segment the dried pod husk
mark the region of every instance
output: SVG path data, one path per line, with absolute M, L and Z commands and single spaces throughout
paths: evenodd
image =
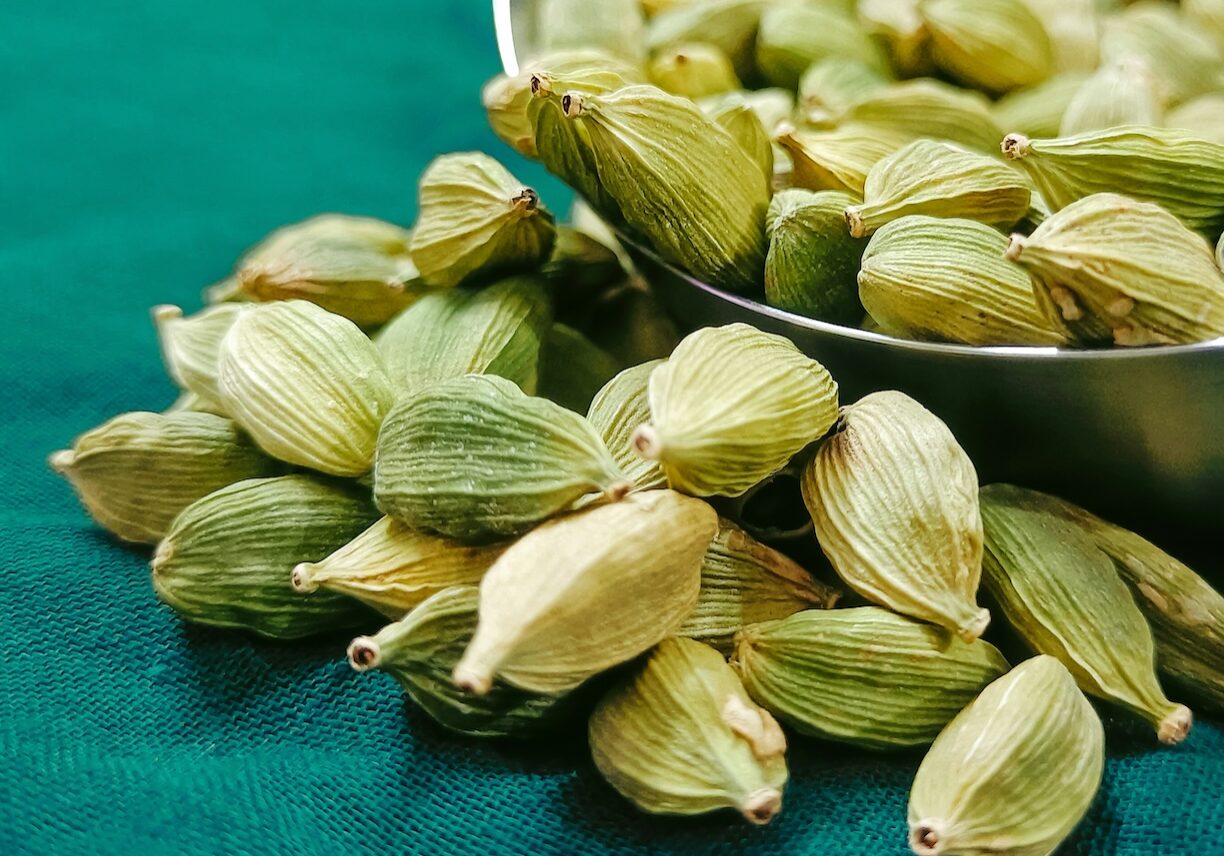
M 1051 215 L 1029 236 L 1013 235 L 1006 256 L 1028 268 L 1052 316 L 1056 308 L 1070 325 L 1080 321 L 1086 312 L 1094 324 L 1072 328 L 1087 342 L 1111 333 L 1115 344 L 1131 346 L 1205 341 L 1224 335 L 1224 276 L 1216 265 L 1210 245 L 1160 206 L 1105 192 L 1087 197 Z
M 1035 652 L 1056 657 L 1069 670 L 1083 691 L 1123 706 L 1153 725 L 1162 744 L 1175 744 L 1187 737 L 1192 721 L 1190 709 L 1168 700 L 1157 680 L 1154 644 L 1151 629 L 1110 559 L 1080 527 L 993 486 L 982 490 L 981 505 L 986 537 L 984 572 L 986 586 L 1006 620 Z
M 471 545 L 408 527 L 388 517 L 383 517 L 346 544 L 319 561 L 298 563 L 292 570 L 290 579 L 294 590 L 307 594 L 323 589 L 352 597 L 392 618 L 401 618 L 428 597 L 452 586 L 476 584 L 508 544 L 500 541 L 484 545 Z
M 1055 137 L 1059 135 L 1059 131 L 1067 106 L 1090 76 L 1082 72 L 1067 72 L 1054 76 L 1035 86 L 1016 90 L 995 102 L 992 109 L 996 124 L 1009 132 L 1022 133 L 1031 137 Z
M 451 381 L 439 382 L 399 401 L 389 414 L 379 435 L 373 492 L 382 511 L 409 526 L 467 540 L 483 540 L 520 533 L 552 515 L 601 498 L 619 499 L 630 487 L 595 430 L 581 416 L 547 400 L 526 395 L 513 382 L 491 375 L 471 375 Z
M 1055 71 L 1054 51 L 1042 21 L 1018 0 L 924 0 L 919 5 L 919 11 L 930 37 L 930 53 L 935 64 L 944 72 L 967 86 L 997 94 L 1040 83 Z
M 538 382 L 541 345 L 552 322 L 552 310 L 544 287 L 539 277 L 527 275 L 512 277 L 480 290 L 463 288 L 440 290 L 427 295 L 383 327 L 375 340 L 395 389 L 410 392 L 420 391 L 440 381 L 452 380 L 467 374 L 494 374 L 513 381 L 528 393 L 534 393 Z
M 179 307 L 171 305 L 161 305 L 154 308 L 152 314 L 159 338 L 164 363 L 171 378 L 180 389 L 193 393 L 209 408 L 223 414 L 225 410 L 218 384 L 220 344 L 236 319 L 247 307 L 241 303 L 222 303 L 185 317 Z
M 1106 5 L 1096 0 L 1020 0 L 1041 23 L 1049 39 L 1053 55 L 1053 64 L 1056 72 L 1091 72 L 1098 66 L 1100 55 L 1100 22 L 1099 7 Z
M 806 611 L 747 627 L 736 637 L 733 664 L 753 699 L 801 733 L 879 750 L 928 745 L 937 737 L 942 728 L 989 683 L 1008 671 L 1008 663 L 994 647 L 980 639 L 967 643 L 949 637 L 939 629 L 874 606 L 847 609 Z
M 355 638 L 348 648 L 349 664 L 357 671 L 376 669 L 390 675 L 419 707 L 445 729 L 470 737 L 531 737 L 553 724 L 564 712 L 570 697 L 526 692 L 512 687 L 498 686 L 482 697 L 474 697 L 456 688 L 450 675 L 476 628 L 479 588 L 470 585 L 448 587 L 431 595 L 402 619 L 381 629 L 375 636 Z
M 884 73 L 889 67 L 882 50 L 860 26 L 855 18 L 823 6 L 797 3 L 771 5 L 762 15 L 756 46 L 756 64 L 770 85 L 795 90 L 805 70 L 814 63 L 832 57 L 858 60 Z
M 411 256 L 425 284 L 432 286 L 449 287 L 533 269 L 548 259 L 555 240 L 554 218 L 542 205 L 537 191 L 520 183 L 503 165 L 479 151 L 444 155 L 435 159 L 421 176 L 419 190 L 419 215 L 411 239 Z
M 709 283 L 743 291 L 760 285 L 766 247 L 764 217 L 770 190 L 759 178 L 759 168 L 729 133 L 703 115 L 694 103 L 650 86 L 632 86 L 601 96 L 568 93 L 559 100 L 564 121 L 537 125 L 537 144 L 544 164 L 563 179 L 570 180 L 599 208 L 600 200 L 585 193 L 591 176 L 575 176 L 573 171 L 594 169 L 602 193 L 610 197 L 628 225 L 649 239 L 662 256 Z M 539 120 L 549 114 L 541 109 Z
M 212 626 L 248 630 L 267 637 L 293 639 L 361 625 L 374 615 L 357 601 L 325 590 L 302 597 L 289 584 L 289 570 L 300 561 L 317 561 L 356 536 L 378 516 L 365 491 L 356 485 L 303 474 L 243 481 L 222 488 L 192 504 L 177 517 L 159 545 L 152 562 L 152 580 L 157 596 L 188 621 Z
M 734 98 L 720 98 L 713 102 L 704 101 L 699 103 L 705 115 L 727 131 L 740 146 L 759 167 L 767 187 L 771 185 L 774 173 L 774 153 L 771 135 L 764 126 L 756 110 L 747 100 L 735 94 Z
M 758 541 L 730 520 L 720 518 L 718 532 L 708 547 L 703 561 L 701 589 L 696 606 L 676 634 L 701 641 L 728 655 L 732 652 L 735 635 L 750 625 L 781 619 L 801 611 L 831 609 L 840 597 L 839 591 L 813 578 L 804 568 L 782 553 Z
M 638 66 L 599 50 L 581 49 L 543 55 L 526 63 L 516 76 L 499 74 L 486 83 L 482 90 L 482 101 L 490 127 L 499 138 L 526 157 L 536 158 L 535 134 L 528 111 L 533 98 L 533 84 L 561 91 L 596 93 L 612 91 L 628 84 L 645 82 L 644 74 Z
M 371 218 L 326 213 L 275 231 L 240 260 L 236 273 L 240 291 L 253 301 L 300 299 L 315 303 L 329 312 L 348 318 L 363 328 L 381 325 L 416 299 L 424 286 L 408 252 L 411 233 L 396 225 Z
M 1224 52 L 1224 0 L 1182 0 L 1181 5 L 1182 12 L 1187 21 L 1202 32 L 1212 37 L 1216 43 L 1217 49 Z
M 876 66 L 858 59 L 841 57 L 830 57 L 812 64 L 803 72 L 798 84 L 798 108 L 808 122 L 831 122 L 863 98 L 886 87 L 889 82 L 889 77 Z
M 923 79 L 900 82 L 875 91 L 862 98 L 842 115 L 840 122 L 869 127 L 881 134 L 900 137 L 904 142 L 923 137 L 945 140 L 963 145 L 976 151 L 994 154 L 1003 135 L 992 115 L 989 101 L 979 93 L 965 90 L 934 80 Z
M 665 311 L 653 293 L 641 281 L 629 283 L 626 287 L 608 296 L 597 305 L 595 315 L 599 322 L 589 326 L 585 331 L 595 344 L 614 356 L 621 365 L 634 365 L 668 356 L 680 341 L 680 335 L 675 323 Z
M 479 696 L 491 690 L 495 679 L 529 691 L 549 693 L 567 692 L 596 674 L 644 652 L 676 631 L 697 602 L 704 551 L 717 530 L 717 514 L 705 503 L 665 489 L 631 494 L 620 502 L 595 507 L 549 521 L 518 540 L 494 563 L 481 582 L 478 627 L 453 674 L 457 686 Z
M 741 88 L 741 83 L 730 60 L 724 52 L 716 46 L 705 43 L 686 43 L 667 46 L 655 54 L 648 67 L 649 76 L 653 84 L 672 94 L 696 100 L 705 97 Z
M 1224 92 L 1196 97 L 1171 110 L 1166 114 L 1164 124 L 1168 127 L 1184 130 L 1200 138 L 1224 146 Z
M 767 228 L 770 242 L 765 271 L 765 296 L 769 305 L 817 319 L 845 325 L 854 325 L 862 318 L 864 310 L 859 298 L 856 278 L 866 243 L 849 235 L 846 229 L 844 211 L 855 202 L 852 197 L 836 191 L 814 192 L 802 189 L 788 189 L 775 194 L 768 213 Z
M 632 440 L 634 431 L 650 419 L 648 384 L 651 372 L 664 361 L 657 359 L 623 370 L 605 384 L 594 397 L 587 413 L 587 419 L 598 432 L 621 470 L 637 489 L 666 487 L 667 481 L 657 462 L 643 458 L 636 452 Z
M 876 162 L 868 174 L 864 187 L 863 203 L 846 207 L 845 216 L 851 236 L 858 238 L 870 235 L 884 225 L 908 214 L 966 218 L 1001 228 L 1013 227 L 1029 210 L 1031 191 L 1022 174 L 1003 162 L 942 141 L 917 140 Z
M 832 434 L 821 446 L 803 473 L 803 497 L 814 522 L 818 542 L 840 577 L 862 596 L 897 612 L 944 627 L 968 642 L 979 637 L 991 619 L 987 610 L 977 607 L 976 596 L 981 573 L 982 535 L 976 472 L 972 463 L 943 422 L 908 396 L 896 391 L 876 392 L 843 409 Z
M 886 46 L 891 64 L 898 74 L 904 77 L 921 77 L 934 73 L 935 69 L 930 53 L 930 36 L 919 13 L 919 0 L 859 0 L 857 11 L 860 22 L 869 34 Z
M 1143 2 L 1108 16 L 1103 21 L 1101 40 L 1101 59 L 1106 62 L 1135 58 L 1141 60 L 1152 72 L 1161 85 L 1163 99 L 1173 105 L 1197 96 L 1219 90 L 1224 84 L 1224 55 L 1209 36 L 1180 14 L 1175 6 L 1156 2 Z
M 673 489 L 699 496 L 718 495 L 737 496 L 783 467 L 799 451 L 825 433 L 837 417 L 837 385 L 821 364 L 805 356 L 787 339 L 739 323 L 696 331 L 685 338 L 666 362 L 656 368 L 649 379 L 650 422 L 635 430 L 633 441 L 639 455 L 658 462 Z
M 768 135 L 772 136 L 779 125 L 790 121 L 795 107 L 795 98 L 793 93 L 785 89 L 774 87 L 755 90 L 742 90 L 723 93 L 702 99 L 698 104 L 707 115 L 716 116 L 728 109 L 747 106 L 755 113 Z
M 229 419 L 207 413 L 184 411 L 165 414 L 137 412 L 122 414 L 76 438 L 71 448 L 51 454 L 48 464 L 70 482 L 87 512 L 97 522 L 123 540 L 141 543 L 155 543 L 165 534 L 176 516 L 191 503 L 225 486 L 241 480 L 276 474 L 280 466 L 263 454 Z
M 545 336 L 541 359 L 541 375 L 538 394 L 578 413 L 586 413 L 595 395 L 622 368 L 615 358 L 597 346 L 579 331 L 562 324 L 554 324 Z
M 776 140 L 792 159 L 791 183 L 796 187 L 815 191 L 831 190 L 862 198 L 867 175 L 877 162 L 909 142 L 905 135 L 874 127 L 852 123 L 827 130 L 798 129 L 793 126 L 781 126 Z
M 1135 60 L 1123 60 L 1103 66 L 1085 81 L 1067 106 L 1057 136 L 1070 136 L 1091 131 L 1129 125 L 1156 126 L 1162 124 L 1162 110 L 1155 79 L 1143 63 Z
M 580 49 L 598 49 L 629 62 L 638 63 L 645 59 L 643 44 L 645 24 L 643 11 L 638 0 L 601 0 L 597 4 L 586 0 L 540 0 L 534 7 L 536 25 L 534 31 L 537 35 L 539 48 L 546 52 Z
M 1054 211 L 1066 207 L 1075 201 L 1095 193 L 1123 192 L 1132 199 L 1159 204 L 1192 228 L 1214 238 L 1224 227 L 1224 145 L 1213 143 L 1176 129 L 1127 126 L 1053 139 L 1031 139 L 1019 134 L 1007 134 L 1002 145 L 1005 156 L 1021 163 Z
M 662 11 L 650 20 L 647 31 L 647 46 L 652 52 L 673 44 L 699 42 L 710 43 L 721 49 L 732 61 L 740 79 L 751 78 L 756 72 L 754 49 L 762 11 L 769 6 L 770 0 L 702 0 L 702 2 L 687 3 Z
M 1087 811 L 1099 787 L 1104 765 L 1104 731 L 1098 716 L 1065 669 L 1052 657 L 1037 657 L 1024 662 L 990 685 L 948 725 L 936 740 L 919 767 L 910 794 L 908 811 L 910 847 L 917 856 L 1006 853 L 1010 856 L 1047 856 L 1056 850 Z
M 1009 239 L 987 225 L 966 220 L 913 216 L 899 219 L 881 228 L 872 238 L 864 253 L 858 278 L 859 296 L 873 319 L 889 334 L 913 339 L 977 345 L 1061 345 L 1069 342 L 1068 332 L 1042 310 L 1025 269 L 1003 257 Z
M 676 638 L 663 641 L 633 677 L 609 692 L 596 708 L 589 723 L 589 741 L 595 765 L 612 786 L 641 810 L 654 814 L 691 815 L 732 808 L 754 825 L 766 825 L 782 808 L 782 791 L 786 783 L 785 738 L 775 719 L 750 699 L 735 673 L 716 650 L 690 639 Z

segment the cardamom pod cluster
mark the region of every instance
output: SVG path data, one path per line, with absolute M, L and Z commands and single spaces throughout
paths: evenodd
M 654 84 L 667 92 L 695 100 L 704 97 L 742 88 L 728 55 L 715 46 L 703 43 L 691 43 L 670 46 L 657 53 L 649 66 L 649 77 Z
M 785 3 L 769 6 L 761 16 L 756 44 L 756 66 L 771 85 L 795 91 L 803 74 L 813 63 L 832 57 L 858 60 L 883 72 L 887 67 L 887 61 L 877 45 L 853 18 L 835 9 L 818 4 Z

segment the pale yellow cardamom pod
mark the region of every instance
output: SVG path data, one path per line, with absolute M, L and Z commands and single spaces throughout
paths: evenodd
M 225 410 L 218 384 L 219 356 L 222 341 L 237 318 L 247 307 L 241 303 L 222 303 L 185 317 L 179 307 L 171 305 L 159 305 L 152 312 L 159 338 L 164 362 L 171 379 L 182 389 L 198 395 L 204 405 L 223 414 Z
M 587 419 L 599 433 L 620 468 L 633 483 L 636 489 L 647 489 L 667 486 L 667 480 L 657 462 L 643 458 L 635 450 L 632 437 L 635 430 L 650 419 L 648 384 L 651 373 L 664 360 L 653 360 L 624 370 L 611 379 L 595 396 L 587 413 Z
M 994 153 L 1003 134 L 991 113 L 991 102 L 980 93 L 962 89 L 936 80 L 921 79 L 900 82 L 872 91 L 860 99 L 837 119 L 838 126 L 849 124 L 867 126 L 900 138 L 905 142 L 923 137 L 950 141 L 984 153 Z
M 1037 85 L 1013 91 L 995 102 L 991 110 L 999 127 L 1033 137 L 1054 137 L 1058 136 L 1067 107 L 1090 75 L 1072 71 L 1056 75 Z
M 1054 51 L 1042 22 L 1022 3 L 1015 0 L 924 0 L 919 5 L 919 12 L 930 35 L 931 57 L 941 70 L 968 86 L 992 93 L 1001 93 L 1042 82 L 1055 71 Z
M 705 43 L 688 43 L 668 46 L 655 55 L 647 68 L 652 83 L 670 93 L 695 100 L 741 88 L 741 83 L 729 58 L 718 47 Z
M 787 3 L 770 5 L 761 17 L 756 44 L 756 62 L 761 73 L 771 85 L 795 91 L 804 72 L 814 63 L 832 57 L 858 60 L 883 73 L 888 72 L 888 62 L 881 48 L 859 24 L 853 16 L 820 4 Z
M 1126 125 L 1161 126 L 1163 111 L 1156 78 L 1142 61 L 1132 59 L 1115 62 L 1101 67 L 1083 83 L 1066 107 L 1057 135 L 1070 136 L 1080 133 Z
M 1101 37 L 1101 60 L 1107 62 L 1136 58 L 1144 62 L 1163 86 L 1162 97 L 1167 103 L 1176 104 L 1199 95 L 1219 90 L 1224 80 L 1224 55 L 1209 35 L 1171 4 L 1146 2 L 1131 5 L 1103 18 Z

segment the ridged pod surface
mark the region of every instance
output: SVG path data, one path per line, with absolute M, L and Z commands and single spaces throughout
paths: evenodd
M 1107 7 L 1118 4 L 1099 2 L 1095 0 L 1020 0 L 1041 23 L 1049 39 L 1053 55 L 1053 69 L 1059 73 L 1076 72 L 1083 73 L 1090 72 L 1098 67 L 1100 60 L 1100 41 L 1101 19 Z
M 819 4 L 788 3 L 774 5 L 762 14 L 756 45 L 756 62 L 761 73 L 771 85 L 795 91 L 805 70 L 815 63 L 833 57 L 858 60 L 883 73 L 888 71 L 888 62 L 882 50 L 853 17 Z
M 735 93 L 726 93 L 727 97 L 716 97 L 712 99 L 703 99 L 699 104 L 706 116 L 728 132 L 759 167 L 768 187 L 772 182 L 774 171 L 774 152 L 770 133 L 766 129 L 758 112 L 751 102 Z
M 1005 132 L 1021 133 L 1031 137 L 1055 137 L 1059 135 L 1061 123 L 1067 107 L 1089 76 L 1082 72 L 1066 72 L 1054 76 L 1035 86 L 1013 91 L 994 103 L 992 110 L 997 125 Z
M 981 152 L 995 153 L 1003 133 L 992 116 L 989 101 L 979 93 L 965 90 L 934 80 L 922 79 L 896 83 L 870 93 L 858 101 L 841 116 L 840 123 L 865 125 L 887 133 L 901 136 L 904 141 L 925 137 L 950 141 Z
M 280 466 L 261 452 L 230 420 L 209 413 L 185 411 L 166 414 L 135 412 L 118 416 L 76 438 L 71 449 L 53 453 L 48 460 L 52 468 L 69 480 L 86 510 L 97 522 L 123 540 L 141 543 L 155 543 L 165 534 L 176 516 L 188 505 L 222 487 L 244 479 L 274 475 Z
M 768 211 L 767 230 L 770 240 L 765 269 L 765 296 L 769 305 L 817 319 L 845 325 L 855 325 L 862 319 L 864 310 L 859 298 L 856 280 L 866 242 L 847 233 L 844 211 L 856 200 L 846 194 L 834 191 L 814 192 L 793 187 L 776 193 Z
M 1042 82 L 1054 72 L 1054 51 L 1042 22 L 1019 0 L 924 0 L 919 5 L 919 12 L 930 35 L 930 51 L 935 64 L 946 73 L 968 86 L 992 93 L 1001 93 Z
M 1069 670 L 1084 691 L 1127 708 L 1153 725 L 1162 744 L 1176 744 L 1186 737 L 1192 725 L 1191 710 L 1168 700 L 1156 679 L 1155 649 L 1151 630 L 1111 560 L 1082 529 L 1046 509 L 1035 508 L 1022 498 L 988 487 L 982 491 L 982 510 L 986 535 L 984 575 L 987 588 L 1008 622 L 1035 652 L 1056 657 Z
M 548 400 L 526 395 L 510 381 L 490 375 L 473 375 L 437 384 L 400 401 L 389 415 L 379 436 L 374 479 L 374 496 L 383 512 L 409 526 L 465 540 L 485 540 L 519 533 L 552 515 L 602 498 L 621 499 L 630 486 L 598 434 L 583 417 Z
M 301 596 L 290 585 L 290 568 L 302 561 L 318 561 L 357 535 L 378 516 L 373 506 L 358 486 L 302 474 L 266 479 L 250 479 L 225 487 L 188 506 L 176 519 L 158 547 L 152 562 L 152 584 L 159 598 L 188 621 L 218 627 L 248 630 L 272 638 L 294 639 L 369 622 L 372 613 L 355 600 L 327 591 Z
M 821 548 L 843 580 L 864 597 L 900 613 L 941 626 L 970 642 L 979 637 L 991 619 L 988 611 L 975 605 L 982 561 L 982 526 L 978 505 L 978 483 L 974 466 L 943 422 L 908 396 L 896 391 L 876 392 L 843 409 L 832 434 L 821 446 L 803 473 L 802 490 Z
M 930 54 L 930 36 L 919 13 L 919 0 L 860 0 L 857 4 L 857 17 L 866 31 L 887 48 L 891 63 L 900 76 L 909 78 L 927 76 L 934 73 L 935 69 Z
M 392 387 L 375 346 L 352 322 L 308 302 L 296 300 L 257 305 L 240 314 L 222 342 L 219 365 L 219 389 L 226 411 L 268 453 L 283 461 L 338 476 L 358 476 L 370 471 L 378 429 L 393 400 Z
M 804 611 L 779 620 L 749 626 L 737 636 L 733 663 L 753 699 L 801 733 L 882 750 L 927 745 L 985 686 L 1006 672 L 1009 664 L 993 646 L 979 639 L 969 644 L 949 637 L 939 629 L 874 606 L 848 609 Z
M 1133 57 L 1143 61 L 1162 83 L 1164 100 L 1174 104 L 1220 88 L 1224 83 L 1224 54 L 1212 40 L 1210 34 L 1200 30 L 1193 21 L 1180 14 L 1177 7 L 1159 2 L 1146 2 L 1135 4 L 1103 19 L 1101 37 L 1101 58 L 1105 63 Z
M 819 122 L 832 120 L 861 99 L 887 86 L 890 78 L 875 65 L 856 59 L 840 57 L 830 57 L 812 64 L 805 70 L 798 84 L 798 107 L 807 122 Z
M 885 332 L 907 338 L 979 345 L 1059 345 L 1068 342 L 1067 332 L 1041 309 L 1026 270 L 1003 257 L 1009 240 L 990 226 L 968 220 L 910 216 L 890 222 L 874 234 L 862 258 L 857 287 L 864 306 Z
M 178 387 L 199 396 L 204 405 L 224 414 L 218 378 L 221 343 L 238 316 L 249 307 L 241 303 L 221 303 L 185 317 L 179 307 L 171 305 L 157 306 L 152 311 L 167 372 Z
M 508 544 L 502 541 L 483 545 L 470 545 L 445 537 L 412 529 L 388 517 L 383 517 L 355 538 L 320 561 L 299 563 L 292 569 L 291 582 L 295 590 L 307 594 L 323 589 L 352 597 L 392 618 L 400 618 L 430 596 L 451 586 L 476 584 Z
M 564 709 L 565 696 L 539 694 L 499 685 L 482 697 L 474 697 L 455 687 L 450 674 L 475 630 L 480 590 L 471 585 L 447 587 L 431 595 L 400 620 L 383 628 L 375 636 L 355 638 L 348 648 L 349 663 L 357 672 L 375 669 L 387 673 L 401 686 L 405 693 L 437 723 L 452 732 L 474 737 L 529 737 L 547 727 Z
M 741 83 L 729 58 L 720 48 L 706 43 L 697 42 L 667 46 L 657 53 L 650 62 L 647 70 L 652 83 L 669 93 L 694 100 L 741 88 Z
M 793 164 L 791 180 L 795 187 L 816 191 L 831 190 L 847 194 L 857 199 L 862 197 L 867 175 L 877 162 L 905 145 L 907 137 L 890 129 L 848 123 L 833 129 L 800 129 L 785 125 L 780 128 L 776 141 L 791 157 Z
M 636 452 L 632 440 L 634 431 L 650 419 L 648 388 L 650 375 L 664 360 L 654 360 L 623 370 L 611 379 L 593 398 L 586 418 L 599 433 L 621 470 L 634 484 L 635 489 L 646 489 L 666 486 L 667 480 L 657 462 L 642 457 Z
M 1165 126 L 1172 128 L 1177 128 L 1188 132 L 1200 138 L 1224 146 L 1224 91 L 1217 93 L 1207 94 L 1186 102 L 1167 112 L 1165 116 Z
M 453 672 L 456 685 L 478 696 L 489 692 L 495 680 L 535 692 L 558 693 L 571 690 L 594 675 L 636 656 L 675 632 L 695 606 L 700 586 L 702 556 L 717 530 L 717 514 L 705 503 L 665 489 L 631 494 L 621 502 L 595 507 L 547 522 L 517 541 L 494 563 L 481 582 L 478 629 Z
M 1219 50 L 1224 53 L 1224 0 L 1182 0 L 1181 7 L 1183 14 L 1189 22 L 1214 39 Z
M 750 699 L 733 670 L 716 650 L 692 640 L 677 638 L 663 641 L 634 676 L 612 691 L 598 705 L 589 722 L 589 741 L 595 765 L 614 788 L 641 809 L 654 814 L 695 815 L 727 808 L 736 810 L 755 826 L 768 823 L 782 808 L 782 791 L 787 780 L 784 735 L 773 717 Z
M 802 448 L 824 435 L 837 416 L 837 385 L 824 367 L 804 355 L 787 339 L 738 323 L 695 331 L 684 339 L 666 362 L 655 369 L 649 380 L 650 423 L 636 429 L 633 441 L 639 455 L 658 462 L 673 489 L 699 496 L 740 494 L 783 467 Z
M 1123 60 L 1101 67 L 1083 83 L 1068 103 L 1062 120 L 1055 136 L 1067 136 L 1120 126 L 1135 125 L 1157 126 L 1162 124 L 1163 109 L 1156 79 L 1141 61 Z
M 1007 854 L 1011 856 L 1050 856 L 1086 813 L 1100 785 L 1104 763 L 1104 733 L 1099 718 L 1064 667 L 1052 657 L 1039 656 L 1024 662 L 990 685 L 945 728 L 919 766 L 910 794 L 908 812 L 911 848 L 917 856 Z

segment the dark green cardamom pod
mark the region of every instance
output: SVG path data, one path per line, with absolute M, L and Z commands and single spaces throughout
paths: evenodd
M 585 414 L 596 394 L 621 369 L 616 359 L 593 343 L 582 333 L 564 324 L 554 324 L 545 337 L 541 357 L 541 375 L 538 394 L 575 412 Z

